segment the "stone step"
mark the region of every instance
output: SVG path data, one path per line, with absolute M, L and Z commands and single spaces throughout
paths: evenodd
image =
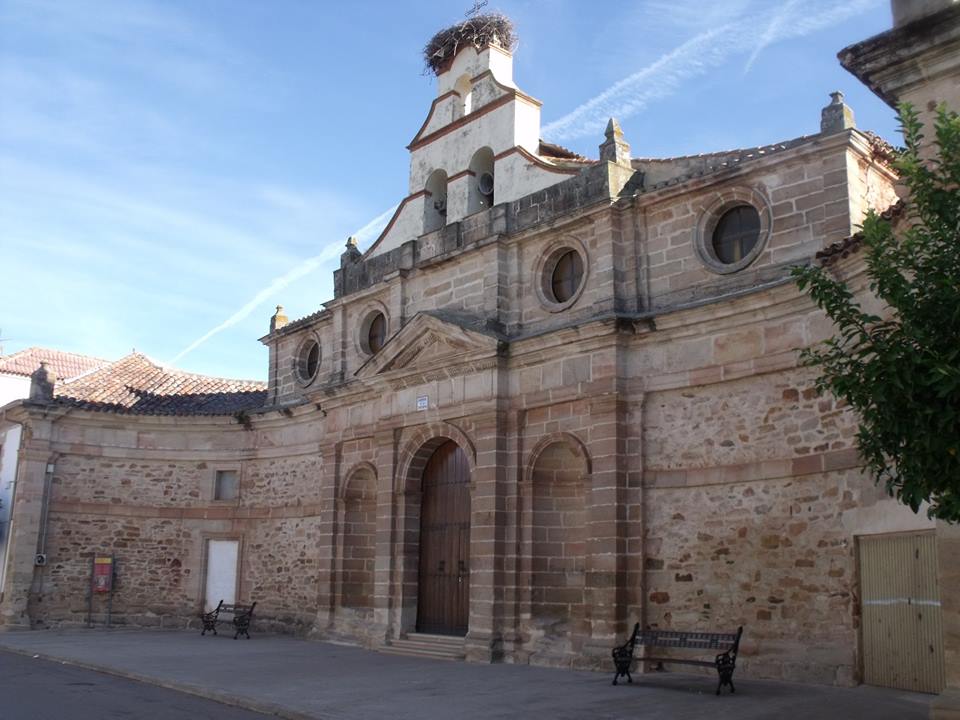
M 455 637 L 415 633 L 411 633 L 406 637 L 390 641 L 389 645 L 381 646 L 380 651 L 387 654 L 435 659 L 454 660 L 462 660 L 465 656 L 463 637 Z
M 425 659 L 431 659 L 453 661 L 461 661 L 465 658 L 463 653 L 457 654 L 444 652 L 405 648 L 393 645 L 380 647 L 380 652 L 384 654 L 409 657 L 415 657 Z
M 402 640 L 406 642 L 416 642 L 429 643 L 435 645 L 449 647 L 463 648 L 465 643 L 465 638 L 461 636 L 440 635 L 423 633 L 408 633 Z

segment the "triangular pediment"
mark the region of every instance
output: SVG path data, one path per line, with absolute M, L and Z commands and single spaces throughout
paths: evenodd
M 358 379 L 368 379 L 380 375 L 399 375 L 430 373 L 445 368 L 497 357 L 503 346 L 503 340 L 494 333 L 480 327 L 478 322 L 473 322 L 469 319 L 421 312 L 386 342 L 379 352 L 368 360 L 355 374 Z

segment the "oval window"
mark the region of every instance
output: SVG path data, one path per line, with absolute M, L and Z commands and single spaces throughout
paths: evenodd
M 377 312 L 370 321 L 367 337 L 367 343 L 370 354 L 375 354 L 383 347 L 386 337 L 386 320 L 383 313 Z
M 298 357 L 297 368 L 300 379 L 304 382 L 308 382 L 316 376 L 320 363 L 320 347 L 318 342 L 312 340 L 307 342 L 302 346 Z
M 574 297 L 583 279 L 583 260 L 578 252 L 571 249 L 563 253 L 556 262 L 551 277 L 551 289 L 554 300 L 559 303 L 565 303 Z
M 742 260 L 753 250 L 760 238 L 761 224 L 760 215 L 754 207 L 747 205 L 739 205 L 725 212 L 720 218 L 712 234 L 712 247 L 717 260 L 725 264 L 734 264 Z

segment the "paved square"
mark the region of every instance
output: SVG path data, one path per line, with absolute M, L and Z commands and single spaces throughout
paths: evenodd
M 931 696 L 863 686 L 849 689 L 758 680 L 736 675 L 737 695 L 714 696 L 715 678 L 675 672 L 637 675 L 634 685 L 610 686 L 611 674 L 511 665 L 482 665 L 391 656 L 357 648 L 280 636 L 256 635 L 250 640 L 233 640 L 231 636 L 201 637 L 198 631 L 78 630 L 0 633 L 0 647 L 83 665 L 214 699 L 229 700 L 244 706 L 292 718 L 424 720 L 431 718 L 488 719 L 532 716 L 571 720 L 635 718 L 715 719 L 719 714 L 745 719 L 828 718 L 883 720 L 926 720 Z

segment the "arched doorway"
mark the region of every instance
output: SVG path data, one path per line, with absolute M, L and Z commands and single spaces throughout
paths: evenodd
M 447 440 L 433 452 L 423 471 L 420 524 L 417 619 L 417 631 L 424 633 L 465 636 L 468 626 L 469 604 L 470 499 L 469 477 L 470 473 L 467 456 L 457 443 Z

